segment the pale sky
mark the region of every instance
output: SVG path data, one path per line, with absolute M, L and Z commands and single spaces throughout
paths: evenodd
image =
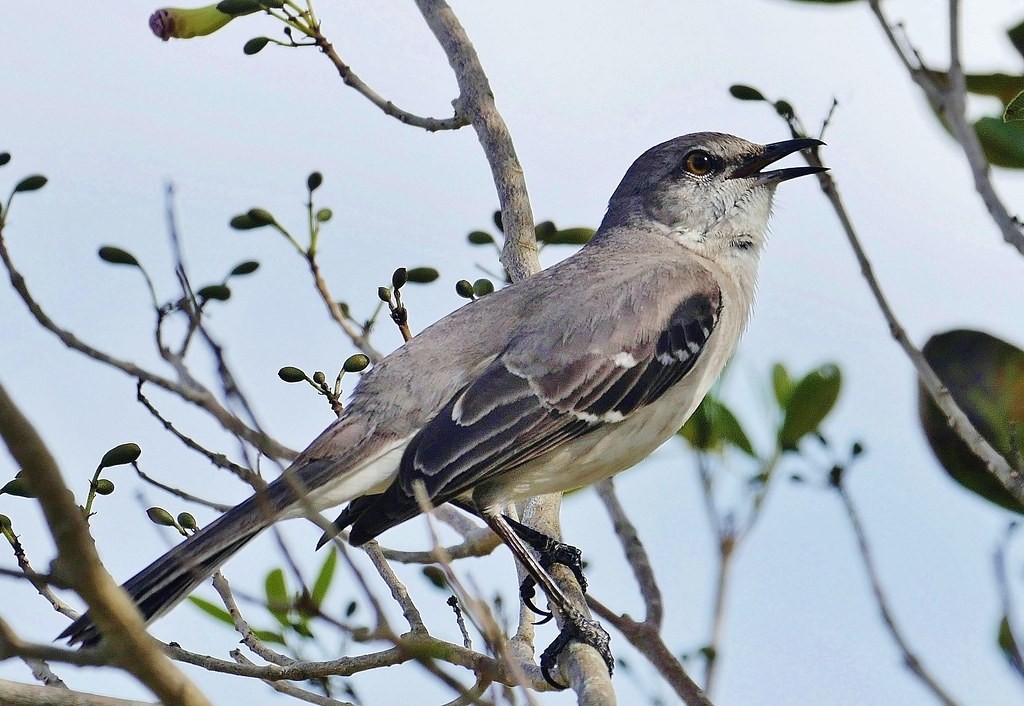
M 0 172 L 0 194 L 31 172 L 51 179 L 44 191 L 17 196 L 5 233 L 13 255 L 48 313 L 88 342 L 153 366 L 151 314 L 138 273 L 105 265 L 94 254 L 102 244 L 120 245 L 142 260 L 166 297 L 174 291 L 163 205 L 165 184 L 173 180 L 181 235 L 194 282 L 218 281 L 236 262 L 256 258 L 264 267 L 236 285 L 233 301 L 212 311 L 212 323 L 268 431 L 294 448 L 304 447 L 331 419 L 330 409 L 306 390 L 277 381 L 281 365 L 333 371 L 353 349 L 323 315 L 298 255 L 270 231 L 232 232 L 229 217 L 259 205 L 302 232 L 305 176 L 316 169 L 325 176 L 318 203 L 335 211 L 321 238 L 321 263 L 335 294 L 366 316 L 396 266 L 433 265 L 443 273 L 439 284 L 406 291 L 414 332 L 461 304 L 452 285 L 495 262 L 488 251 L 465 245 L 467 231 L 488 227 L 497 200 L 474 132 L 428 134 L 390 119 L 342 84 L 324 56 L 270 46 L 254 58 L 241 54 L 245 39 L 279 30 L 267 17 L 243 17 L 210 38 L 162 43 L 150 34 L 145 19 L 157 5 L 106 1 L 87 3 L 8 3 L 0 29 L 0 148 L 14 157 Z M 865 2 L 832 9 L 782 0 L 717 2 L 453 4 L 480 55 L 525 169 L 536 220 L 597 226 L 610 194 L 632 160 L 648 147 L 680 134 L 712 129 L 767 143 L 789 137 L 768 106 L 733 100 L 728 85 L 742 82 L 791 101 L 812 130 L 838 98 L 824 153 L 891 303 L 915 342 L 956 326 L 978 328 L 1024 346 L 1020 298 L 1024 258 L 1004 244 L 973 189 L 967 165 L 889 49 Z M 955 486 L 934 462 L 916 422 L 916 390 L 911 366 L 892 341 L 834 217 L 812 178 L 780 187 L 754 315 L 723 392 L 764 449 L 768 370 L 779 359 L 797 373 L 831 360 L 841 364 L 846 385 L 825 433 L 841 447 L 860 439 L 869 451 L 849 477 L 898 620 L 927 667 L 962 704 L 1018 704 L 1022 688 L 994 648 L 998 608 L 991 554 L 1010 516 Z M 882 628 L 838 501 L 831 494 L 782 480 L 807 464 L 784 465 L 760 525 L 737 559 L 713 699 L 718 706 L 930 704 L 934 701 L 905 670 Z M 107 449 L 126 440 L 140 443 L 146 472 L 222 501 L 241 500 L 245 490 L 182 449 L 136 404 L 133 381 L 67 351 L 34 324 L 12 289 L 0 286 L 0 379 L 44 434 L 76 492 L 83 493 L 96 462 Z M 691 456 L 674 440 L 616 483 L 653 558 L 667 602 L 666 641 L 680 653 L 706 640 L 715 563 Z M 444 57 L 411 3 L 320 3 L 322 26 L 344 59 L 378 92 L 415 113 L 447 117 L 457 88 Z M 177 512 L 187 507 L 116 469 L 107 475 L 119 486 L 91 523 L 102 555 L 115 578 L 126 579 L 177 539 L 147 522 L 134 492 Z M 562 516 L 565 538 L 583 549 L 593 594 L 617 610 L 638 614 L 640 602 L 596 497 L 586 491 L 566 501 Z M 1003 31 L 1024 18 L 1024 3 L 964 1 L 964 61 L 971 72 L 1020 72 L 1022 63 Z M 940 65 L 947 55 L 944 4 L 890 0 L 884 4 L 928 61 Z M 47 641 L 66 623 L 26 586 L 4 580 L 0 613 L 23 637 Z M 427 692 L 435 704 L 451 698 L 409 666 L 354 681 L 366 704 L 404 703 Z M 155 636 L 224 655 L 236 636 L 184 605 L 154 626 Z M 32 502 L 2 496 L 0 512 L 11 516 L 37 569 L 46 569 L 53 547 Z M 635 667 L 615 680 L 623 705 L 674 696 L 614 633 L 613 649 Z M 267 535 L 225 567 L 234 585 L 255 592 L 280 557 Z M 275 697 L 264 684 L 188 670 L 216 703 L 270 703 Z M 512 564 L 503 550 L 488 560 L 461 562 L 457 569 L 491 592 L 515 593 Z M 128 680 L 55 664 L 72 688 L 145 698 L 145 691 Z M 457 639 L 441 595 L 424 586 L 412 570 L 404 572 L 438 632 Z M 232 452 L 236 448 L 191 412 L 155 393 L 166 412 L 196 437 Z M 292 522 L 287 537 L 304 566 L 318 566 L 314 530 Z M 999 170 L 995 183 L 1012 213 L 1024 202 L 1024 177 Z M 393 547 L 424 547 L 425 527 L 417 520 L 383 537 Z M 1024 604 L 1023 550 L 1018 540 L 1010 574 Z M 343 607 L 356 588 L 341 572 L 331 598 Z M 2 678 L 31 680 L 23 663 L 0 663 Z M 385 350 L 399 345 L 397 332 L 383 324 L 375 340 Z M 543 695 L 541 703 L 572 704 L 572 695 Z M 971 114 L 994 114 L 994 104 L 978 100 Z M 18 470 L 3 456 L 0 484 Z M 551 249 L 546 264 L 569 252 Z M 257 607 L 252 622 L 269 624 Z

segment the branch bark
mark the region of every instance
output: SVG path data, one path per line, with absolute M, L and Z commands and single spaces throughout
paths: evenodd
M 58 549 L 54 572 L 71 584 L 87 603 L 102 634 L 117 637 L 106 641 L 106 648 L 116 664 L 132 674 L 165 702 L 187 706 L 209 706 L 209 701 L 163 654 L 158 643 L 147 634 L 144 622 L 133 602 L 104 569 L 96 552 L 84 516 L 64 482 L 51 454 L 29 421 L 21 413 L 4 388 L 0 385 L 0 433 L 11 454 L 22 469 L 31 488 L 37 496 Z
M 1010 214 L 996 192 L 991 179 L 991 169 L 986 159 L 976 132 L 966 116 L 966 96 L 965 79 L 959 56 L 959 3 L 955 0 L 950 0 L 949 8 L 950 28 L 950 65 L 945 84 L 937 80 L 937 74 L 926 69 L 915 54 L 911 57 L 899 41 L 881 6 L 880 0 L 871 0 L 870 5 L 888 40 L 906 69 L 910 77 L 922 90 L 932 106 L 946 119 L 967 160 L 976 189 L 1006 242 L 1024 255 L 1024 233 L 1019 220 Z
M 0 679 L 0 703 L 9 706 L 160 706 L 160 704 L 115 698 L 59 688 L 24 684 Z

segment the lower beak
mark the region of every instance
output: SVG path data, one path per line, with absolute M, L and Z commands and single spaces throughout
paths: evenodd
M 765 167 L 772 164 L 793 153 L 826 144 L 820 140 L 811 138 L 801 138 L 764 145 L 763 152 L 746 157 L 732 173 L 729 178 L 748 178 L 755 177 L 763 184 L 775 184 L 798 177 L 827 171 L 827 167 L 810 166 L 789 168 L 767 171 L 760 171 Z

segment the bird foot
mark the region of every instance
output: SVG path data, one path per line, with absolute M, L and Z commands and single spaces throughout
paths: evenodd
M 582 642 L 594 648 L 604 660 L 610 676 L 613 672 L 614 662 L 610 647 L 610 636 L 598 622 L 586 619 L 578 613 L 571 616 L 566 616 L 566 620 L 561 631 L 557 637 L 543 652 L 540 659 L 541 672 L 545 680 L 556 689 L 565 689 L 569 687 L 560 683 L 552 677 L 552 671 L 556 666 L 560 655 L 571 642 Z
M 517 535 L 536 551 L 541 566 L 546 570 L 555 564 L 564 565 L 572 571 L 581 589 L 585 594 L 588 584 L 583 571 L 582 552 L 576 547 L 562 542 L 514 520 L 506 516 L 505 518 Z M 553 617 L 552 613 L 536 606 L 533 600 L 536 595 L 536 581 L 528 576 L 520 586 L 520 595 L 525 605 L 539 615 L 546 616 L 536 624 L 546 623 Z

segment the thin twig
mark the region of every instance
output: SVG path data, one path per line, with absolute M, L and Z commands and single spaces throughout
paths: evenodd
M 242 642 L 256 655 L 270 663 L 281 666 L 293 664 L 295 660 L 271 649 L 261 640 L 257 637 L 251 627 L 242 615 L 232 594 L 229 583 L 219 569 L 213 576 L 213 585 L 232 619 L 235 629 L 242 638 Z
M 69 584 L 60 577 L 38 574 L 31 565 L 18 536 L 12 532 L 3 532 L 11 545 L 17 562 L 21 570 L 21 574 L 11 571 L 9 575 L 18 576 L 28 579 L 39 594 L 51 604 L 55 611 L 75 620 L 79 614 L 56 595 L 50 587 L 54 585 L 63 588 L 67 588 Z M 8 573 L 5 569 L 4 574 Z
M 16 704 L 36 706 L 161 706 L 150 702 L 122 699 L 60 688 L 23 684 L 6 680 L 0 680 L 0 704 Z
M 0 386 L 0 434 L 12 455 L 24 470 L 27 481 L 36 494 L 58 549 L 55 573 L 69 580 L 88 605 L 94 620 L 102 633 L 110 638 L 103 643 L 116 664 L 132 674 L 165 702 L 197 706 L 209 706 L 209 701 L 160 651 L 156 642 L 146 633 L 144 621 L 133 601 L 113 580 L 105 570 L 97 554 L 84 517 L 65 484 L 51 454 L 28 420 L 22 415 L 4 389 Z
M 712 702 L 690 677 L 683 668 L 679 660 L 664 642 L 658 630 L 646 622 L 637 622 L 624 615 L 619 615 L 604 605 L 592 595 L 588 595 L 587 600 L 589 605 L 597 615 L 613 626 L 650 662 L 687 706 L 713 706 Z
M 144 381 L 140 379 L 137 382 L 137 400 L 160 422 L 163 427 L 188 448 L 205 457 L 215 466 L 229 471 L 254 488 L 258 488 L 261 483 L 256 475 L 252 470 L 239 465 L 230 460 L 225 454 L 212 452 L 178 430 L 171 421 L 165 418 L 142 391 Z M 147 478 L 151 482 L 156 485 L 158 484 Z
M 268 457 L 290 459 L 298 455 L 269 437 L 249 427 L 219 403 L 209 389 L 190 378 L 180 383 L 156 374 L 133 363 L 113 356 L 82 341 L 74 334 L 56 324 L 30 293 L 23 275 L 16 269 L 6 245 L 3 231 L 0 227 L 0 258 L 6 267 L 13 287 L 39 325 L 57 337 L 65 346 L 109 367 L 117 369 L 131 377 L 151 383 L 178 396 L 183 400 L 202 409 L 212 416 L 225 430 L 247 440 Z
M 871 588 L 877 606 L 880 612 L 883 623 L 903 657 L 904 664 L 935 697 L 945 706 L 959 706 L 957 702 L 943 689 L 923 665 L 912 649 L 896 622 L 878 574 L 866 534 L 858 513 L 848 492 L 841 481 L 834 486 L 840 498 L 856 538 L 858 548 Z
M 496 107 L 493 92 L 478 56 L 464 29 L 452 9 L 442 0 L 415 0 L 422 15 L 444 51 L 453 70 L 461 92 L 457 105 L 457 114 L 466 116 L 471 120 L 491 169 L 500 205 L 505 238 L 501 261 L 514 282 L 523 279 L 541 270 L 532 214 L 523 169 L 517 157 L 509 131 Z
M 997 547 L 993 558 L 995 579 L 1000 599 L 1000 603 L 1009 637 L 1006 641 L 1000 640 L 1000 645 L 1006 654 L 1008 661 L 1018 677 L 1024 680 L 1024 654 L 1021 649 L 1022 645 L 1017 636 L 1021 634 L 1015 619 L 1015 606 L 1008 576 L 1007 563 L 1007 551 L 1010 541 L 1017 529 L 1016 523 L 1010 523 Z
M 325 695 L 312 692 L 301 688 L 296 685 L 286 681 L 264 680 L 266 684 L 279 693 L 287 695 L 298 700 L 323 706 L 356 706 L 350 702 L 342 702 Z M 234 650 L 229 654 L 240 664 L 254 664 L 238 650 Z
M 949 7 L 950 31 L 950 67 L 944 82 L 937 80 L 937 76 L 921 64 L 916 54 L 912 58 L 897 37 L 881 6 L 881 0 L 870 0 L 870 6 L 891 45 L 913 81 L 922 89 L 931 104 L 941 113 L 948 123 L 968 162 L 976 189 L 1006 242 L 1024 254 L 1024 237 L 1019 220 L 1010 214 L 996 192 L 991 180 L 991 169 L 986 159 L 977 134 L 966 116 L 966 98 L 965 79 L 959 56 L 959 10 L 957 0 L 950 0 Z
M 375 363 L 383 359 L 383 355 L 372 346 L 366 333 L 362 331 L 345 316 L 338 302 L 331 293 L 327 284 L 321 273 L 315 253 L 311 254 L 307 253 L 306 259 L 317 291 L 325 305 L 331 318 L 335 321 L 356 347 L 369 357 L 371 361 Z
M 457 112 L 453 117 L 443 119 L 419 116 L 399 108 L 391 101 L 386 99 L 371 88 L 356 75 L 349 65 L 345 63 L 337 53 L 333 45 L 322 35 L 317 26 L 311 35 L 317 45 L 335 67 L 344 83 L 357 91 L 386 114 L 406 124 L 432 132 L 443 130 L 456 130 L 469 124 L 469 120 Z
M 609 478 L 597 484 L 595 490 L 605 506 L 638 586 L 645 608 L 645 622 L 660 631 L 663 621 L 664 604 L 662 594 L 654 575 L 652 564 L 644 546 L 640 540 L 636 528 L 629 518 L 616 495 L 613 480 Z
M 915 368 L 921 382 L 938 408 L 943 412 L 949 425 L 983 462 L 991 474 L 998 479 L 1013 496 L 1024 503 L 1024 479 L 1019 471 L 1011 467 L 1007 461 L 977 430 L 931 367 L 921 350 L 915 346 L 898 320 L 874 274 L 871 264 L 861 244 L 851 219 L 845 208 L 834 179 L 828 171 L 818 174 L 819 184 L 832 206 L 861 268 L 861 272 L 871 291 L 889 327 L 890 333 L 903 350 Z M 803 153 L 807 163 L 813 166 L 825 166 L 815 150 L 808 150 Z

